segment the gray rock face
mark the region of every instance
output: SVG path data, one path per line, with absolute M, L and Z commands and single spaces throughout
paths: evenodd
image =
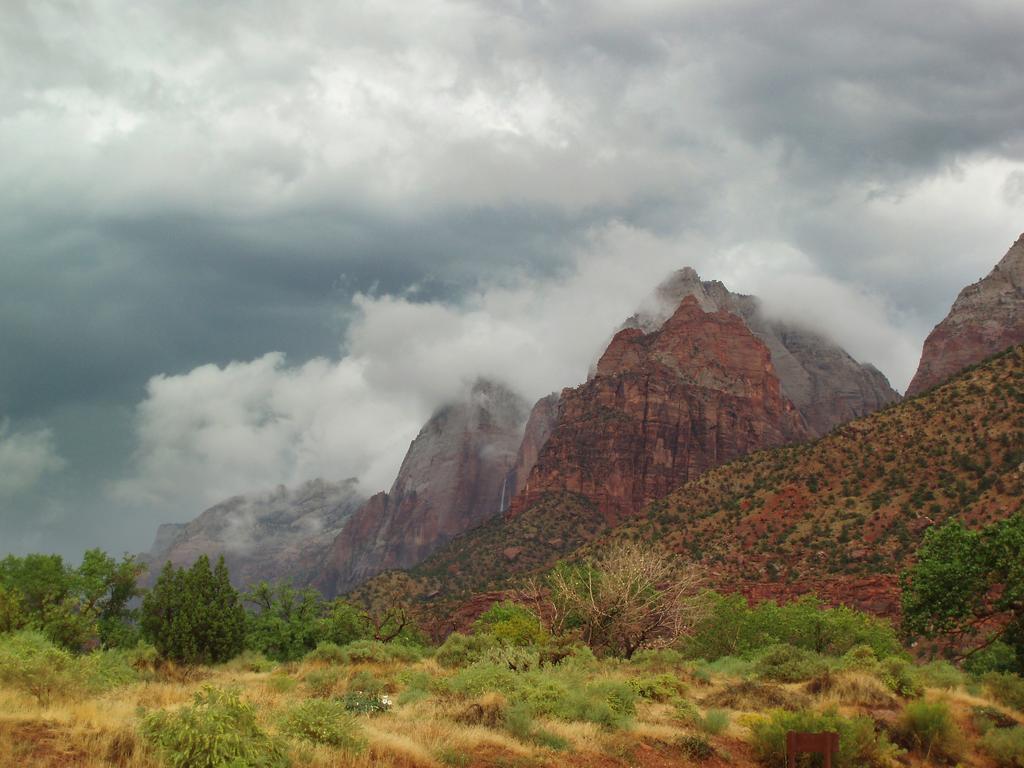
M 357 492 L 354 478 L 337 484 L 317 479 L 291 490 L 281 486 L 267 494 L 234 497 L 212 507 L 187 524 L 166 524 L 160 526 L 152 549 L 146 559 L 150 564 L 149 579 L 153 579 L 168 559 L 177 566 L 190 566 L 202 553 L 213 559 L 223 554 L 235 586 L 244 587 L 262 580 L 275 581 L 287 579 L 297 584 L 308 583 L 313 577 L 320 562 L 345 523 L 366 499 Z
M 152 546 L 148 554 L 145 556 L 148 562 L 152 564 L 161 564 L 166 561 L 168 555 L 177 538 L 188 525 L 185 523 L 166 523 L 158 526 L 157 532 Z
M 859 363 L 835 343 L 813 330 L 768 317 L 757 297 L 730 292 L 720 281 L 702 281 L 694 269 L 687 267 L 674 273 L 659 286 L 648 305 L 626 321 L 623 327 L 637 327 L 648 333 L 658 329 L 672 314 L 686 296 L 693 295 L 706 313 L 724 309 L 741 317 L 750 329 L 768 348 L 784 394 L 802 414 L 814 436 L 821 436 L 839 424 L 873 412 L 900 399 L 884 375 L 873 366 Z
M 1003 258 L 986 277 L 962 290 L 945 319 L 936 326 L 926 340 L 918 369 L 907 391 L 908 396 L 916 395 L 942 383 L 958 372 L 1012 346 L 1024 343 L 1024 235 L 1020 236 Z
M 438 409 L 411 444 L 391 491 L 375 495 L 347 523 L 328 552 L 315 583 L 326 595 L 342 593 L 385 570 L 410 567 L 420 562 L 457 535 L 499 514 L 509 492 L 507 477 L 516 460 L 529 408 L 527 401 L 498 384 L 478 380 L 464 401 Z

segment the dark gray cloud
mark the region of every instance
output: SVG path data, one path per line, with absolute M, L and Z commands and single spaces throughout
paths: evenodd
M 299 483 L 311 472 L 386 478 L 419 418 L 478 370 L 503 377 L 531 394 L 574 381 L 617 318 L 662 271 L 688 262 L 740 289 L 779 297 L 787 284 L 802 286 L 801 311 L 904 386 L 921 341 L 961 287 L 985 273 L 1022 229 L 1024 161 L 1024 9 L 1016 0 L 959 2 L 937 11 L 933 3 L 718 0 L 703 2 L 375 2 L 353 7 L 324 0 L 237 3 L 159 2 L 117 9 L 101 2 L 8 1 L 0 29 L 0 406 L 0 453 L 18 479 L 0 480 L 0 550 L 141 547 L 159 517 L 185 518 L 217 493 L 250 490 L 253 475 Z M 196 397 L 219 404 L 233 387 L 251 392 L 253 408 L 204 410 Z M 320 434 L 319 421 L 349 426 L 351 440 Z M 331 401 L 318 411 L 299 404 L 310 397 Z M 264 429 L 261 412 L 271 412 L 281 428 Z

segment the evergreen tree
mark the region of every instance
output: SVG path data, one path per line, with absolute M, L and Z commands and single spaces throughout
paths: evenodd
M 161 656 L 186 664 L 224 662 L 238 654 L 243 648 L 245 617 L 238 592 L 232 587 L 222 557 L 218 562 L 216 572 L 211 571 L 208 557 L 202 554 L 188 571 L 166 564 L 153 588 L 144 598 L 142 610 L 142 627 L 144 635 L 154 645 Z
M 152 589 L 144 596 L 140 621 L 143 636 L 152 643 L 160 655 L 169 658 L 181 658 L 173 636 L 174 623 L 180 612 L 183 599 L 181 580 L 182 571 L 174 568 L 171 562 L 167 561 Z
M 218 559 L 213 575 L 213 589 L 211 602 L 214 607 L 211 623 L 214 629 L 211 639 L 211 650 L 216 660 L 228 660 L 243 651 L 246 626 L 246 613 L 239 594 L 230 583 L 228 571 L 222 554 Z

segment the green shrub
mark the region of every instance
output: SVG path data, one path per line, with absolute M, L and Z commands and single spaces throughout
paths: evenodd
M 706 676 L 708 680 L 718 677 L 747 678 L 754 672 L 754 662 L 750 660 L 733 656 L 724 656 L 710 662 L 701 660 L 697 662 L 696 674 Z
M 433 684 L 434 680 L 428 672 L 414 669 L 404 671 L 398 675 L 398 680 L 406 686 L 397 698 L 396 703 L 401 705 L 414 703 L 427 697 Z
M 355 753 L 362 751 L 366 745 L 360 725 L 340 701 L 329 700 L 308 700 L 288 710 L 281 721 L 281 731 L 287 735 L 320 744 L 324 744 Z
M 292 691 L 298 686 L 298 680 L 286 675 L 271 675 L 265 681 L 265 685 L 272 690 L 278 693 L 287 693 Z
M 258 726 L 253 708 L 240 700 L 238 692 L 221 690 L 207 686 L 195 696 L 193 703 L 174 712 L 156 711 L 144 717 L 141 726 L 143 736 L 162 756 L 167 764 L 172 768 L 287 768 L 289 762 L 282 744 L 265 733 Z
M 923 755 L 927 761 L 931 756 L 949 759 L 955 761 L 962 749 L 962 735 L 946 703 L 941 701 L 927 701 L 922 699 L 908 703 L 904 710 L 901 720 L 901 731 L 909 746 Z
M 923 695 L 923 687 L 915 672 L 913 665 L 902 657 L 890 656 L 881 661 L 875 674 L 889 689 L 898 695 L 907 698 Z
M 515 646 L 543 645 L 548 636 L 542 625 L 538 616 L 523 606 L 510 601 L 502 601 L 491 606 L 474 624 L 474 633 L 487 634 L 499 642 Z
M 683 653 L 690 658 L 703 658 L 712 660 L 725 656 L 745 655 L 778 644 L 786 644 L 818 653 L 840 656 L 856 645 L 868 645 L 879 657 L 899 652 L 900 646 L 895 630 L 889 622 L 846 607 L 828 608 L 815 596 L 807 596 L 783 605 L 768 601 L 751 608 L 742 595 L 723 595 L 711 592 L 705 595 L 707 614 L 686 642 Z
M 41 706 L 47 706 L 53 699 L 71 697 L 84 692 L 88 687 L 88 672 L 80 661 L 66 650 L 54 644 L 41 633 L 34 631 L 21 631 L 0 637 L 0 682 L 33 695 Z
M 686 684 L 677 677 L 666 672 L 655 676 L 629 679 L 628 684 L 640 698 L 661 702 L 672 700 L 685 692 L 687 688 Z
M 488 662 L 476 662 L 460 670 L 441 684 L 450 692 L 473 698 L 487 692 L 500 692 L 511 698 L 515 695 L 522 693 L 525 687 L 525 676 L 518 674 L 506 666 Z
M 699 735 L 688 735 L 681 738 L 677 743 L 681 751 L 689 758 L 695 761 L 702 762 L 710 759 L 715 756 L 715 750 L 708 741 L 706 737 Z
M 488 635 L 480 635 L 468 636 L 454 631 L 437 650 L 434 655 L 435 660 L 442 666 L 450 668 L 463 667 L 480 660 L 484 653 L 495 645 L 495 639 Z
M 359 670 L 349 680 L 346 687 L 347 691 L 355 691 L 379 695 L 384 694 L 388 689 L 388 685 L 385 681 L 381 680 L 368 670 Z
M 419 647 L 396 642 L 388 643 L 372 640 L 357 640 L 340 648 L 340 655 L 342 663 L 357 663 L 361 662 L 382 664 L 394 662 L 409 663 L 419 661 L 423 658 L 423 650 Z
M 699 725 L 700 729 L 713 735 L 718 735 L 728 728 L 730 720 L 730 714 L 728 711 L 719 709 L 709 709 L 699 721 Z
M 679 667 L 686 663 L 686 657 L 678 651 L 673 649 L 643 649 L 634 654 L 630 661 L 632 666 L 643 668 L 650 671 L 670 671 Z
M 521 702 L 508 708 L 505 713 L 504 718 L 504 724 L 507 731 L 516 738 L 525 741 L 529 741 L 532 736 L 534 728 L 533 717 L 530 707 L 526 704 Z
M 679 720 L 688 725 L 695 725 L 699 723 L 701 719 L 700 713 L 696 706 L 693 702 L 686 700 L 678 700 L 675 704 L 675 717 Z
M 333 664 L 338 664 L 345 663 L 347 659 L 342 647 L 330 642 L 321 642 L 311 651 L 304 657 L 306 661 Z
M 843 669 L 872 672 L 877 670 L 879 666 L 879 661 L 872 647 L 865 645 L 857 645 L 847 651 L 842 657 L 840 661 L 840 665 Z
M 306 674 L 304 681 L 312 696 L 323 698 L 327 698 L 333 695 L 341 679 L 341 675 L 339 671 L 334 669 L 315 669 Z
M 840 751 L 833 765 L 837 768 L 860 768 L 864 766 L 888 766 L 900 750 L 892 745 L 883 733 L 876 736 L 872 719 L 865 717 L 844 718 L 833 709 L 822 712 L 803 710 L 792 712 L 776 710 L 766 717 L 755 721 L 751 726 L 753 751 L 758 760 L 768 766 L 784 765 L 786 761 L 786 735 L 789 731 L 812 732 L 830 731 L 838 733 L 840 738 Z
M 799 682 L 811 679 L 828 668 L 828 663 L 817 653 L 789 645 L 774 645 L 765 650 L 755 662 L 755 671 L 760 678 L 785 683 Z
M 516 738 L 522 741 L 557 750 L 565 750 L 568 746 L 568 742 L 555 734 L 535 726 L 529 704 L 522 702 L 513 705 L 506 710 L 504 718 L 505 729 Z
M 994 698 L 1001 703 L 1024 713 L 1024 678 L 1011 673 L 989 672 L 982 677 L 982 682 Z
M 489 649 L 481 656 L 481 660 L 505 666 L 514 671 L 521 672 L 538 669 L 541 665 L 539 652 L 536 648 L 501 644 Z
M 568 672 L 584 672 L 595 669 L 600 663 L 590 647 L 584 644 L 581 643 L 570 646 L 569 650 L 569 654 L 563 658 L 559 666 L 564 670 Z
M 990 730 L 982 736 L 980 743 L 983 750 L 993 758 L 999 768 L 1024 768 L 1024 727 L 1018 726 L 1011 728 Z
M 595 723 L 609 730 L 628 728 L 635 713 L 635 693 L 627 684 L 616 681 L 597 681 L 584 686 L 571 688 L 554 704 L 551 715 L 569 721 L 582 721 Z
M 927 687 L 950 690 L 960 687 L 965 681 L 965 676 L 961 671 L 947 661 L 937 660 L 924 665 L 917 668 L 916 673 L 918 681 Z
M 113 650 L 100 650 L 76 659 L 85 685 L 91 693 L 99 693 L 138 681 L 141 677 L 134 665 L 138 655 L 132 650 L 111 649 Z
M 973 675 L 981 676 L 991 672 L 1010 672 L 1018 668 L 1018 658 L 1015 649 L 1011 646 L 1001 641 L 996 641 L 989 646 L 969 656 L 964 663 L 964 670 Z
M 534 714 L 554 716 L 571 689 L 583 689 L 583 679 L 574 675 L 551 675 L 535 673 L 524 677 L 520 681 L 522 685 L 521 691 L 516 698 L 528 704 Z

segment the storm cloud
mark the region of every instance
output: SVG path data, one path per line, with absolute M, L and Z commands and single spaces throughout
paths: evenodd
M 311 479 L 359 476 L 365 493 L 385 487 L 423 418 L 479 374 L 501 379 L 531 397 L 577 383 L 616 325 L 667 271 L 687 264 L 831 335 L 903 388 L 912 374 L 922 340 L 962 287 L 984 275 L 1024 228 L 1024 7 L 1012 0 L 965 0 L 936 10 L 933 3 L 718 0 L 703 2 L 536 2 L 209 3 L 13 2 L 0 11 L 0 398 L 0 456 L 29 457 L 28 464 L 0 463 L 0 551 L 145 548 L 158 520 L 186 520 L 222 496 Z

